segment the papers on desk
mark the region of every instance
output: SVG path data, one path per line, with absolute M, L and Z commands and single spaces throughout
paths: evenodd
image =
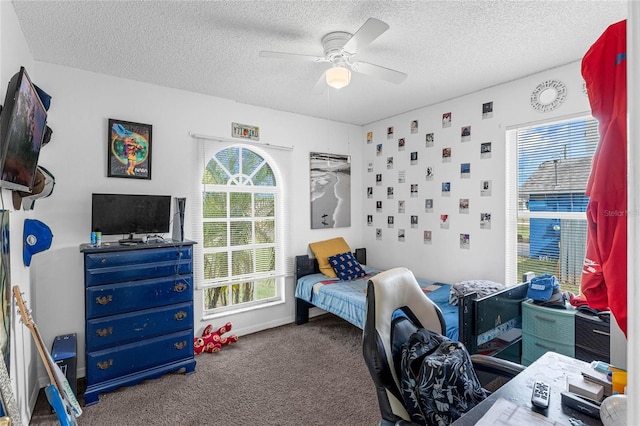
M 540 414 L 535 412 L 528 408 L 520 406 L 503 398 L 498 398 L 492 406 L 476 424 L 476 426 L 524 426 L 531 425 L 540 426 L 563 425 L 563 423 L 555 422 Z

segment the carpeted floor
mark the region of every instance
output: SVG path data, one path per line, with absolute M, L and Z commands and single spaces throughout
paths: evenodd
M 308 324 L 297 326 L 292 324 L 241 337 L 238 342 L 214 354 L 206 353 L 196 356 L 196 372 L 190 375 L 174 373 L 130 387 L 124 387 L 109 393 L 102 394 L 98 403 L 83 409 L 83 414 L 78 419 L 79 425 L 117 425 L 122 426 L 155 425 L 347 425 L 376 425 L 380 418 L 374 386 L 362 356 L 361 330 L 332 315 L 324 315 L 312 319 Z M 31 419 L 31 425 L 57 425 L 42 394 Z

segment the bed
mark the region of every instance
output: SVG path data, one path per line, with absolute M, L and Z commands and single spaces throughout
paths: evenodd
M 458 297 L 458 307 L 449 303 L 451 285 L 416 277 L 425 294 L 438 305 L 443 314 L 447 328 L 447 337 L 463 342 L 471 353 L 500 354 L 507 359 L 520 362 L 520 345 L 521 303 L 526 297 L 527 287 L 526 283 L 504 289 L 480 298 L 477 293 L 468 293 Z M 338 316 L 362 329 L 364 325 L 366 306 L 366 289 L 368 278 L 381 270 L 366 264 L 366 248 L 355 249 L 353 255 L 363 267 L 368 275 L 359 279 L 348 281 L 328 277 L 320 272 L 317 260 L 306 255 L 295 256 L 296 306 L 295 322 L 299 325 L 309 321 L 309 308 L 316 307 Z M 502 340 L 500 336 L 509 336 Z

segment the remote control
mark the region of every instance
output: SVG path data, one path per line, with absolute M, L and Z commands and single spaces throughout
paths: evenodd
M 550 386 L 546 383 L 539 381 L 534 382 L 533 390 L 531 400 L 532 404 L 537 407 L 542 409 L 547 408 L 549 404 L 550 392 Z

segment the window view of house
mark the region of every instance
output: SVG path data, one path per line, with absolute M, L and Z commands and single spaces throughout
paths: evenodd
M 597 122 L 591 117 L 517 130 L 517 157 L 518 203 L 517 216 L 518 278 L 530 271 L 538 275 L 546 273 L 557 275 L 563 290 L 579 294 L 580 280 L 586 245 L 587 223 L 585 214 L 588 202 L 585 192 L 591 168 L 591 161 L 598 142 Z

